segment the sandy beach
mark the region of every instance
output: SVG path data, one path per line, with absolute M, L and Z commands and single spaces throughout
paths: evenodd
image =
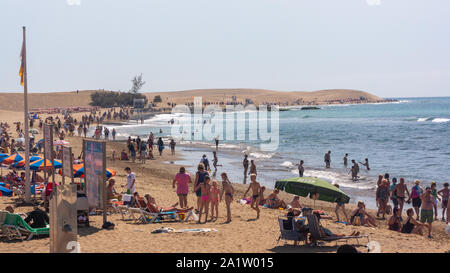
M 175 222 L 167 222 L 151 224 L 135 224 L 131 221 L 122 221 L 119 213 L 108 216 L 108 220 L 115 224 L 114 230 L 101 230 L 102 216 L 90 216 L 91 227 L 79 229 L 79 241 L 82 252 L 203 252 L 270 252 L 335 252 L 340 243 L 327 243 L 319 247 L 301 245 L 294 247 L 291 242 L 286 246 L 282 240 L 278 246 L 276 242 L 280 233 L 277 216 L 285 214 L 286 211 L 261 208 L 261 218 L 255 221 L 256 213 L 247 205 L 242 205 L 237 202 L 242 196 L 247 187 L 237 182 L 234 186 L 236 190 L 235 199 L 232 205 L 232 222 L 225 225 L 226 217 L 225 205 L 222 201 L 219 206 L 219 217 L 217 221 L 199 225 L 193 221 L 183 223 Z M 116 181 L 116 189 L 120 192 L 126 192 L 126 175 L 123 169 L 128 166 L 134 171 L 137 177 L 136 191 L 142 196 L 149 192 L 160 206 L 169 206 L 177 202 L 178 198 L 172 186 L 172 180 L 180 166 L 167 163 L 177 159 L 166 150 L 162 157 L 155 155 L 155 160 L 150 160 L 144 165 L 137 160 L 135 164 L 127 161 L 112 160 L 111 156 L 114 149 L 117 155 L 127 144 L 120 142 L 107 142 L 107 167 L 117 170 Z M 403 234 L 388 230 L 387 221 L 377 220 L 378 228 L 349 226 L 333 222 L 336 220 L 323 220 L 323 225 L 334 232 L 348 234 L 355 230 L 370 236 L 370 240 L 379 244 L 379 251 L 385 253 L 408 253 L 412 252 L 441 253 L 450 251 L 450 238 L 445 232 L 445 223 L 438 221 L 433 223 L 433 238 L 411 234 Z M 49 238 L 12 242 L 0 241 L 0 252 L 49 252 Z M 201 228 L 215 228 L 218 232 L 200 233 L 184 233 L 152 234 L 151 231 L 162 227 L 170 227 L 176 229 Z M 303 206 L 323 210 L 335 219 L 334 209 L 335 204 L 319 201 L 314 204 L 312 199 L 300 197 L 300 201 Z M 23 112 L 0 110 L 0 121 L 10 123 L 23 120 Z M 82 137 L 65 137 L 70 142 L 76 156 L 81 153 Z M 367 252 L 366 242 L 351 240 L 361 252 Z M 7 197 L 0 197 L 0 209 L 3 209 L 13 201 Z M 292 199 L 293 195 L 281 193 L 279 197 L 289 203 Z M 190 184 L 189 205 L 195 205 L 195 198 Z M 16 212 L 29 212 L 32 207 L 17 207 Z M 349 203 L 346 207 L 348 215 L 355 206 Z M 192 158 L 192 167 L 198 163 L 198 158 Z M 83 113 L 75 113 L 75 118 L 79 117 Z M 267 189 L 265 193 L 269 194 L 271 190 Z M 375 211 L 368 212 L 375 216 Z

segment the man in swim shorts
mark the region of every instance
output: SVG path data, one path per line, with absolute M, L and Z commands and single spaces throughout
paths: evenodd
M 256 180 L 256 174 L 252 173 L 250 176 L 251 182 L 248 188 L 244 194 L 243 198 L 241 199 L 244 199 L 247 194 L 250 190 L 251 189 L 252 190 L 251 207 L 253 209 L 257 212 L 257 216 L 256 219 L 259 219 L 260 213 L 259 205 L 260 199 L 260 185 Z
M 428 238 L 432 238 L 431 232 L 432 228 L 433 216 L 433 210 L 434 200 L 431 194 L 431 188 L 427 187 L 424 194 L 423 193 L 421 197 L 422 203 L 422 207 L 420 217 L 420 221 L 423 223 L 427 222 L 428 226 Z

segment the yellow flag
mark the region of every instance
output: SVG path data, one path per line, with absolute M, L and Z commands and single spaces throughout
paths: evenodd
M 19 72 L 19 76 L 21 77 L 20 84 L 22 87 L 24 83 L 24 71 L 25 67 L 24 58 L 24 51 L 25 49 L 24 44 L 23 42 L 20 56 L 21 62 L 21 64 Z

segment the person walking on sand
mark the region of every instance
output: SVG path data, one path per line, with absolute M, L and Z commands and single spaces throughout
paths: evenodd
M 260 195 L 259 197 L 260 191 L 260 185 L 256 180 L 256 174 L 254 173 L 253 172 L 250 176 L 251 182 L 249 185 L 248 189 L 247 189 L 242 198 L 243 200 L 247 194 L 250 190 L 251 189 L 252 190 L 251 207 L 253 209 L 257 212 L 257 216 L 256 219 L 259 219 L 260 213 L 259 205 L 260 199 Z
M 423 193 L 421 197 L 422 203 L 422 208 L 420 214 L 420 221 L 423 223 L 427 222 L 428 226 L 428 238 L 432 239 L 431 230 L 432 232 L 433 212 L 433 208 L 434 200 L 432 195 L 431 194 L 431 188 L 426 186 L 425 193 Z
M 400 211 L 400 215 L 402 215 L 404 205 L 405 201 L 410 199 L 410 194 L 405 183 L 405 182 L 404 178 L 400 178 L 400 182 L 396 185 L 395 189 L 394 189 L 398 203 Z M 406 199 L 405 191 L 406 191 L 408 199 Z
M 132 172 L 130 167 L 127 167 L 124 169 L 127 174 L 127 194 L 134 194 L 135 192 L 135 187 L 136 177 L 134 172 Z
M 336 204 L 335 211 L 337 219 L 337 222 L 340 222 L 339 211 L 340 208 L 342 210 L 345 217 L 345 221 L 348 222 L 349 222 L 349 220 L 346 212 L 345 205 L 345 204 L 339 197 L 337 201 L 336 199 Z M 335 184 L 333 185 L 337 188 L 339 188 L 339 184 Z
M 226 173 L 222 173 L 221 175 L 222 179 L 222 190 L 220 196 L 220 201 L 224 200 L 223 199 L 223 195 L 225 194 L 225 200 L 227 212 L 227 221 L 224 223 L 230 223 L 232 219 L 231 218 L 231 202 L 233 201 L 234 189 L 231 182 L 229 180 Z
M 394 177 L 392 180 L 392 183 L 389 188 L 390 199 L 392 200 L 394 209 L 395 208 L 398 208 L 398 202 L 397 197 L 395 193 L 396 193 L 395 188 L 397 184 L 397 178 Z M 406 202 L 409 202 L 409 198 L 408 201 Z
M 201 190 L 196 190 L 196 187 L 202 183 L 204 182 L 205 177 L 209 175 L 207 171 L 206 172 L 205 167 L 203 163 L 199 163 L 197 168 L 198 170 L 196 174 L 196 176 L 194 184 L 194 193 L 196 193 L 197 199 L 197 211 L 201 210 L 200 209 L 201 201 Z
M 200 225 L 201 221 L 201 217 L 204 209 L 205 216 L 205 220 L 204 223 L 208 222 L 207 221 L 209 209 L 210 197 L 211 191 L 211 187 L 209 184 L 210 180 L 210 176 L 205 176 L 203 182 L 198 184 L 195 188 L 194 190 L 196 191 L 200 191 L 200 201 L 199 214 L 199 218 L 198 222 Z
M 407 200 L 408 204 L 412 199 L 412 205 L 415 211 L 417 218 L 419 221 L 420 209 L 422 202 L 421 197 L 423 193 L 423 189 L 419 186 L 420 182 L 419 180 L 416 180 L 414 185 L 411 190 L 411 194 L 409 199 Z
M 449 183 L 444 183 L 444 188 L 439 191 L 438 193 L 442 198 L 442 221 L 445 221 L 445 216 L 448 205 L 449 198 L 450 192 L 449 187 Z
M 187 197 L 189 189 L 189 188 L 188 184 L 193 182 L 192 181 L 190 175 L 187 173 L 184 167 L 180 167 L 179 172 L 175 177 L 173 181 L 172 187 L 175 188 L 175 184 L 177 186 L 176 191 L 177 195 L 179 199 L 179 203 L 181 208 L 187 208 Z
M 246 154 L 245 153 L 243 161 L 244 173 L 244 179 L 243 183 L 246 184 L 247 172 L 249 165 L 248 155 Z
M 326 168 L 330 168 L 331 166 L 331 151 L 328 151 L 324 156 L 324 160 L 326 167 Z
M 158 150 L 161 157 L 163 152 L 164 147 L 164 143 L 162 139 L 162 137 L 159 137 L 157 142 Z
M 346 167 L 347 167 L 348 159 L 348 153 L 346 153 L 343 159 L 344 165 Z

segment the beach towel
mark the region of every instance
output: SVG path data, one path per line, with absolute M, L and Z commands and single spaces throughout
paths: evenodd
M 152 231 L 153 234 L 160 233 L 192 233 L 211 232 L 216 232 L 219 230 L 208 228 L 202 228 L 188 229 L 184 229 L 176 230 L 172 228 L 168 227 L 169 228 L 161 227 L 163 228 L 156 229 Z

